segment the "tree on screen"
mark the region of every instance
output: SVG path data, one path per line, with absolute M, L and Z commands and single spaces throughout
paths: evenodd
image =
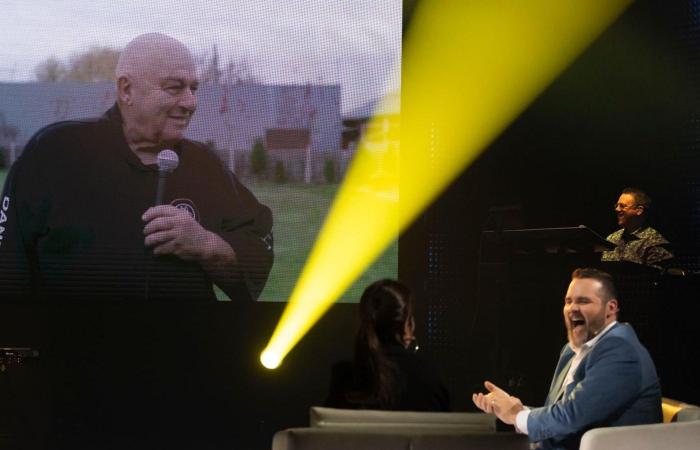
M 39 64 L 35 67 L 35 74 L 37 81 L 46 82 L 58 82 L 64 80 L 67 70 L 65 64 L 55 57 L 51 56 Z
M 86 51 L 72 55 L 67 64 L 54 56 L 50 57 L 38 64 L 35 68 L 35 74 L 37 81 L 46 82 L 54 82 L 73 81 L 84 82 L 115 81 L 115 73 L 120 51 L 109 47 L 92 47 Z
M 265 174 L 267 169 L 267 156 L 266 151 L 262 142 L 260 139 L 257 139 L 254 144 L 250 155 L 251 161 L 251 170 L 254 175 L 258 175 Z

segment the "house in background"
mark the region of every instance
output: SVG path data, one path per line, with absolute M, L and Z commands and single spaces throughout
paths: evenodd
M 278 167 L 282 167 L 286 177 L 296 180 L 302 180 L 308 183 L 311 181 L 312 167 L 310 145 L 310 136 L 309 129 L 268 129 L 265 138 L 265 146 L 270 162 L 269 166 L 276 172 Z
M 341 168 L 345 169 L 360 145 L 377 156 L 376 171 L 391 170 L 389 166 L 398 164 L 400 141 L 400 91 L 393 91 L 382 98 L 366 103 L 344 115 L 343 120 L 341 163 Z
M 198 91 L 199 107 L 188 130 L 188 137 L 204 142 L 213 141 L 222 159 L 235 174 L 250 174 L 250 152 L 257 139 L 266 144 L 269 158 L 283 159 L 290 164 L 292 179 L 303 182 L 304 177 L 297 177 L 293 165 L 299 162 L 299 145 L 309 149 L 310 177 L 312 182 L 324 182 L 323 167 L 327 159 L 339 160 L 341 156 L 342 130 L 341 103 L 341 89 L 339 85 L 269 85 L 244 83 L 235 85 L 205 85 Z M 287 155 L 282 158 L 281 153 L 284 145 L 289 145 Z
M 392 91 L 383 98 L 373 100 L 343 115 L 342 147 L 344 152 L 354 153 L 358 145 L 363 139 L 371 145 L 382 145 L 387 146 L 398 145 L 400 133 L 400 91 Z
M 340 162 L 342 141 L 341 90 L 340 85 L 275 85 L 253 84 L 220 85 L 211 83 L 202 85 L 198 92 L 198 108 L 187 131 L 187 138 L 210 144 L 229 168 L 240 176 L 248 176 L 250 168 L 250 152 L 256 140 L 271 141 L 275 158 L 286 160 L 294 179 L 305 180 L 304 173 L 298 178 L 299 146 L 304 143 L 304 163 L 308 165 L 309 180 L 322 183 L 324 163 L 328 158 Z M 45 126 L 56 121 L 97 117 L 107 110 L 115 101 L 114 85 L 110 82 L 90 83 L 47 83 L 31 82 L 27 83 L 0 83 L 0 112 L 6 124 L 16 129 L 14 140 L 18 155 L 33 133 Z M 289 142 L 288 152 L 282 158 L 283 142 Z

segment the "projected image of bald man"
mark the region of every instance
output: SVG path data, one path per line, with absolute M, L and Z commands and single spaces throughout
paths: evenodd
M 0 298 L 72 299 L 181 299 L 216 300 L 214 284 L 232 300 L 256 300 L 266 281 L 273 262 L 271 211 L 254 197 L 206 146 L 183 137 L 197 106 L 198 83 L 193 55 L 182 43 L 164 34 L 150 33 L 134 38 L 121 53 L 116 70 L 116 103 L 99 119 L 57 122 L 42 129 L 32 137 L 8 175 L 2 198 L 2 238 L 0 242 Z

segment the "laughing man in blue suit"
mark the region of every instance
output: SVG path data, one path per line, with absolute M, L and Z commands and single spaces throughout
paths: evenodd
M 569 341 L 562 350 L 544 407 L 532 408 L 524 407 L 519 399 L 510 395 L 489 381 L 484 382 L 489 394 L 473 394 L 473 402 L 485 412 L 494 414 L 505 423 L 515 425 L 517 431 L 528 435 L 530 441 L 536 443 L 535 448 L 558 449 L 578 449 L 581 435 L 590 428 L 655 423 L 661 421 L 661 391 L 653 361 L 629 324 L 617 322 L 619 306 L 611 275 L 595 269 L 576 269 L 573 274 L 565 299 L 563 313 Z

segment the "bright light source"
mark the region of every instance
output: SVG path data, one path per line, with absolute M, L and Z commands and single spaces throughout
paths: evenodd
M 272 370 L 278 368 L 281 363 L 281 359 L 279 355 L 272 351 L 267 349 L 263 351 L 260 357 L 261 364 L 266 368 Z
M 398 143 L 387 116 L 377 116 L 372 121 L 341 187 L 302 273 L 264 354 L 273 350 L 277 365 L 329 307 L 423 209 L 431 203 L 480 153 L 510 123 L 626 8 L 630 0 L 578 0 L 483 1 L 479 2 L 430 0 L 419 2 L 404 43 L 401 107 L 401 156 L 399 161 Z

